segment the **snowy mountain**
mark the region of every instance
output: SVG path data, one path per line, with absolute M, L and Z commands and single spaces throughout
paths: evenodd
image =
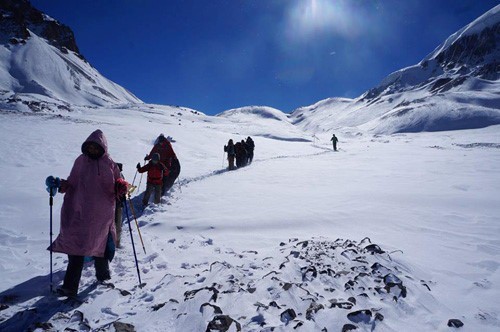
M 5 0 L 0 3 L 0 103 L 4 109 L 15 109 L 39 111 L 52 108 L 69 109 L 71 105 L 82 105 L 93 106 L 113 104 L 142 103 L 139 99 L 122 87 L 105 78 L 94 68 L 89 64 L 79 52 L 72 30 L 32 7 L 28 0 Z
M 454 115 L 485 113 L 478 128 L 490 122 L 498 108 L 498 69 L 489 70 L 498 48 L 492 46 L 470 54 L 462 71 L 450 47 L 480 35 L 498 21 L 498 8 L 449 40 L 428 57 L 426 67 L 418 65 L 391 75 L 378 89 L 355 100 L 332 98 L 298 110 L 290 117 L 273 108 L 254 106 L 230 110 L 213 117 L 188 108 L 145 104 L 98 74 L 77 52 L 66 29 L 60 30 L 61 39 L 47 37 L 42 26 L 58 25 L 44 15 L 39 27 L 22 17 L 28 6 L 13 13 L 12 8 L 27 1 L 2 1 L 1 27 L 11 35 L 0 49 L 1 98 L 0 125 L 0 331 L 260 331 L 450 331 L 462 325 L 465 331 L 498 331 L 500 327 L 500 239 L 498 195 L 500 191 L 500 125 L 471 130 L 362 136 L 359 131 L 385 132 L 410 131 L 419 120 L 424 130 L 442 129 L 461 122 Z M 128 202 L 135 212 L 124 209 L 122 243 L 110 265 L 112 286 L 97 284 L 92 263 L 84 268 L 77 299 L 58 298 L 49 288 L 52 266 L 54 288 L 62 283 L 68 260 L 67 255 L 54 253 L 49 261 L 50 224 L 55 237 L 59 232 L 62 194 L 55 195 L 52 207 L 44 183 L 48 174 L 66 179 L 87 135 L 99 128 L 104 132 L 112 159 L 123 164 L 124 178 L 139 187 Z M 135 165 L 143 160 L 160 132 L 170 137 L 182 167 L 179 179 L 158 205 L 142 206 L 146 178 L 136 173 Z M 238 141 L 249 136 L 255 141 L 255 157 L 252 165 L 229 172 L 223 147 L 229 139 Z M 333 153 L 329 139 L 332 126 L 339 130 L 339 151 Z M 454 78 L 465 77 L 464 84 L 436 84 L 441 78 Z
M 376 133 L 386 133 L 433 131 L 478 128 L 500 123 L 500 36 L 500 4 L 451 36 L 418 64 L 392 73 L 377 86 L 355 99 L 328 99 L 309 106 L 296 109 L 291 116 L 292 122 L 309 131 L 328 131 L 340 127 L 356 127 Z

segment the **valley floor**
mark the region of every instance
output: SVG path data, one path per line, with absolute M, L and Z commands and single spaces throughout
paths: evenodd
M 496 126 L 478 130 L 375 136 L 338 131 L 340 151 L 332 152 L 326 133 L 315 143 L 265 138 L 252 127 L 248 133 L 224 120 L 208 122 L 183 120 L 182 125 L 164 124 L 171 118 L 160 114 L 138 115 L 130 111 L 117 111 L 113 120 L 95 111 L 82 122 L 75 121 L 84 115 L 72 115 L 71 120 L 15 117 L 0 113 L 0 170 L 2 185 L 0 208 L 0 271 L 4 282 L 0 291 L 0 302 L 9 306 L 0 312 L 1 331 L 18 330 L 36 322 L 49 322 L 56 330 L 66 328 L 111 330 L 114 322 L 133 324 L 138 331 L 204 331 L 211 320 L 221 312 L 240 324 L 243 331 L 301 331 L 338 331 L 350 323 L 362 331 L 449 331 L 448 320 L 454 318 L 461 320 L 466 331 L 497 331 L 500 327 L 498 300 L 500 293 L 500 128 Z M 133 230 L 142 280 L 146 285 L 139 289 L 128 229 L 124 228 L 124 245 L 112 263 L 114 290 L 95 285 L 92 266 L 85 270 L 80 287 L 84 303 L 64 303 L 48 294 L 48 198 L 43 186 L 44 177 L 51 174 L 65 177 L 78 153 L 80 144 L 97 125 L 109 137 L 112 157 L 128 166 L 125 172 L 127 179 L 133 179 L 132 166 L 149 150 L 152 138 L 165 130 L 178 141 L 174 145 L 182 164 L 180 180 L 159 206 L 149 206 L 138 219 L 147 253 L 142 252 L 134 225 Z M 222 146 L 232 137 L 241 139 L 249 135 L 257 142 L 253 165 L 227 173 L 222 165 Z M 406 295 L 384 288 L 383 276 L 395 275 L 406 288 Z M 66 256 L 55 255 L 55 278 L 61 281 L 66 263 Z M 363 249 L 372 242 L 387 252 L 373 255 Z M 54 210 L 57 226 L 62 197 L 57 195 Z M 287 131 L 277 128 L 274 137 L 284 137 Z M 384 265 L 384 272 L 373 267 L 375 263 Z M 130 291 L 131 295 L 123 295 L 119 289 Z

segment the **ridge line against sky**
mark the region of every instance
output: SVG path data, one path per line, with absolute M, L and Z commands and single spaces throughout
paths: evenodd
M 193 0 L 116 0 L 102 1 L 80 0 L 30 0 L 33 6 L 71 28 L 74 32 L 79 49 L 89 62 L 105 76 L 129 90 L 146 103 L 186 106 L 212 115 L 229 109 L 251 105 L 265 105 L 288 112 L 330 97 L 344 97 L 355 98 L 376 85 L 391 72 L 416 64 L 452 34 L 498 4 L 499 0 L 406 0 L 213 0 L 209 1 Z

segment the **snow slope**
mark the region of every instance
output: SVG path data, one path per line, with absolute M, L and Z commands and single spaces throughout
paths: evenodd
M 292 113 L 291 120 L 300 127 L 311 132 L 321 132 L 334 130 L 341 127 L 356 127 L 376 134 L 387 133 L 433 131 L 479 128 L 500 123 L 500 65 L 497 61 L 500 57 L 500 4 L 470 24 L 451 36 L 418 64 L 395 72 L 386 77 L 381 83 L 354 100 L 336 99 L 328 99 L 306 107 L 299 108 Z
M 498 125 L 477 130 L 374 136 L 349 129 L 338 131 L 340 152 L 331 152 L 328 134 L 318 134 L 318 143 L 255 136 L 256 150 L 253 165 L 228 173 L 222 164 L 223 146 L 229 138 L 240 140 L 272 120 L 268 137 L 282 137 L 290 130 L 286 122 L 263 118 L 254 122 L 254 127 L 220 117 L 208 117 L 193 110 L 155 105 L 143 105 L 126 108 L 75 108 L 74 112 L 58 114 L 1 112 L 0 117 L 0 221 L 0 272 L 3 282 L 0 291 L 0 330 L 19 331 L 36 326 L 61 330 L 65 329 L 115 331 L 130 323 L 138 331 L 205 331 L 214 318 L 232 325 L 230 331 L 284 331 L 337 331 L 354 324 L 361 331 L 449 331 L 448 319 L 461 319 L 467 331 L 496 331 L 500 326 L 498 303 L 500 279 L 499 207 L 497 199 L 500 188 L 500 138 Z M 143 252 L 132 220 L 142 281 L 147 285 L 139 288 L 127 224 L 123 235 L 124 245 L 111 265 L 115 290 L 95 285 L 93 266 L 85 269 L 79 290 L 84 303 L 63 301 L 49 294 L 49 254 L 45 249 L 49 242 L 49 206 L 43 180 L 50 174 L 66 177 L 85 137 L 98 127 L 103 130 L 108 139 L 110 153 L 114 160 L 124 163 L 124 174 L 130 182 L 134 176 L 134 166 L 148 151 L 159 132 L 174 137 L 174 148 L 183 165 L 179 182 L 159 206 L 148 207 L 138 218 L 147 253 Z M 57 253 L 54 257 L 55 280 L 62 281 L 67 258 Z M 62 195 L 55 196 L 54 223 L 57 235 Z M 369 243 L 377 244 L 386 253 L 370 254 Z M 405 293 L 396 285 L 401 280 Z
M 94 68 L 72 51 L 65 53 L 31 32 L 31 36 L 24 44 L 0 46 L 0 97 L 3 102 L 19 104 L 24 100 L 31 100 L 39 95 L 47 97 L 63 105 L 95 105 L 138 103 L 142 102 L 125 89 L 105 78 Z

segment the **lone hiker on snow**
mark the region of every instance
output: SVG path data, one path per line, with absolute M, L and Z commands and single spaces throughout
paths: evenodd
M 161 191 L 161 195 L 164 195 L 173 185 L 180 173 L 181 169 L 180 163 L 175 153 L 169 140 L 161 133 L 157 139 L 156 138 L 155 144 L 151 151 L 144 159 L 145 161 L 151 159 L 154 153 L 159 153 L 160 157 L 160 162 L 167 167 L 169 171 L 167 176 L 164 176 L 163 183 Z
M 335 135 L 334 133 L 331 139 L 331 140 L 333 144 L 333 150 L 336 151 L 337 151 L 337 145 L 338 139 Z
M 147 179 L 147 185 L 145 193 L 142 201 L 144 208 L 148 205 L 151 194 L 154 190 L 154 203 L 159 204 L 161 199 L 162 187 L 164 182 L 164 178 L 168 176 L 169 172 L 168 168 L 160 161 L 160 153 L 153 153 L 152 157 L 149 163 L 141 167 L 139 162 L 136 167 L 139 173 L 148 172 Z
M 128 183 L 120 177 L 120 172 L 116 164 L 109 155 L 107 142 L 102 130 L 95 130 L 82 145 L 81 149 L 82 153 L 75 161 L 67 180 L 61 180 L 58 192 L 65 193 L 64 201 L 61 210 L 61 222 L 60 233 L 51 246 L 52 251 L 68 254 L 68 264 L 64 279 L 63 285 L 57 289 L 58 293 L 64 296 L 76 296 L 83 268 L 85 256 L 93 257 L 97 280 L 101 282 L 110 279 L 109 262 L 114 256 L 114 252 L 116 240 L 115 219 L 115 211 L 116 199 L 127 192 Z

